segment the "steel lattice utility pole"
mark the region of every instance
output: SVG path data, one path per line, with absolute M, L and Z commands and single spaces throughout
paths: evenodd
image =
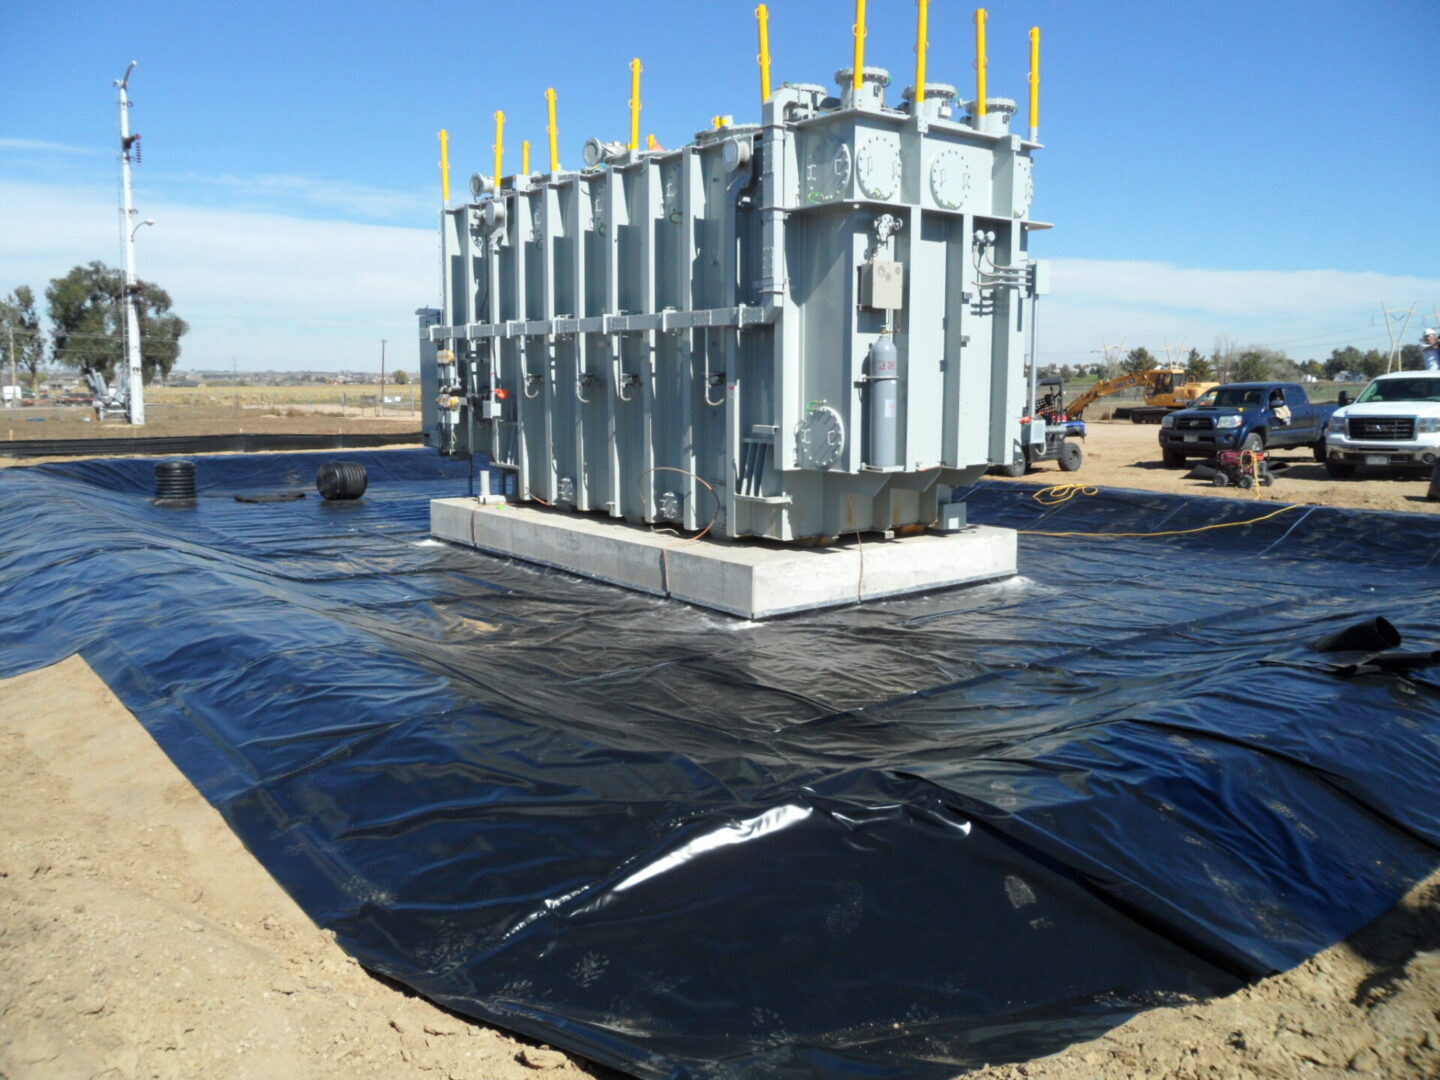
M 1390 348 L 1387 360 L 1387 373 L 1401 368 L 1401 350 L 1405 333 L 1414 312 L 1414 303 L 1408 309 L 1388 308 L 1382 301 L 1381 308 L 1390 342 Z M 1395 320 L 1401 320 L 1403 315 L 1399 330 L 1395 329 Z
M 119 91 L 119 115 L 122 174 L 122 192 L 121 223 L 125 253 L 124 286 L 126 364 L 128 371 L 128 388 L 127 411 L 131 425 L 141 426 L 145 425 L 145 412 L 138 312 L 137 283 L 134 246 L 135 233 L 139 225 L 132 226 L 131 221 L 136 212 L 133 207 L 131 174 L 132 148 L 139 138 L 138 134 L 132 137 L 129 130 L 128 80 L 137 62 L 132 60 L 123 78 L 114 82 Z

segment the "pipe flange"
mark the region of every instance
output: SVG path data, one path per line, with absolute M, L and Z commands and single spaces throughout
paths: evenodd
M 958 95 L 958 91 L 956 87 L 950 84 L 926 81 L 925 92 L 927 100 L 932 99 L 942 99 L 948 101 L 954 101 Z M 902 98 L 907 101 L 913 102 L 915 98 L 915 86 L 907 86 L 902 93 Z
M 882 87 L 889 87 L 892 77 L 887 69 L 866 65 L 863 69 L 864 83 L 875 83 Z M 835 79 L 838 85 L 844 88 L 852 85 L 854 68 L 852 66 L 838 70 L 835 74 Z

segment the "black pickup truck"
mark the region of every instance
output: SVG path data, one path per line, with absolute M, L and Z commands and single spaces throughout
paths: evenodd
M 1165 466 L 1182 467 L 1188 457 L 1211 457 L 1223 450 L 1310 448 L 1316 461 L 1325 461 L 1325 432 L 1330 416 L 1338 406 L 1313 404 L 1301 384 L 1282 382 L 1228 383 L 1208 390 L 1196 400 L 1195 406 L 1168 414 L 1162 419 L 1159 440 Z

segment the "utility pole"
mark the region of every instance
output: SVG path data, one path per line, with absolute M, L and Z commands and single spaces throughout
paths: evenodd
M 1414 313 L 1414 303 L 1408 309 L 1388 308 L 1382 301 L 1381 308 L 1390 342 L 1390 350 L 1387 360 L 1387 373 L 1400 368 L 1400 354 L 1404 336 L 1410 320 Z M 1395 320 L 1401 320 L 1398 332 L 1395 328 Z
M 380 389 L 377 412 L 378 417 L 383 411 L 385 392 L 385 354 L 387 339 L 381 339 L 381 348 L 380 383 Z
M 122 79 L 113 83 L 119 90 L 119 114 L 122 172 L 122 197 L 121 220 L 125 249 L 124 288 L 125 320 L 125 347 L 129 389 L 127 403 L 130 423 L 135 426 L 144 426 L 145 411 L 137 300 L 137 282 L 134 246 L 135 233 L 142 224 L 154 224 L 148 220 L 132 227 L 131 220 L 136 212 L 132 204 L 132 180 L 131 175 L 132 149 L 138 145 L 140 135 L 130 135 L 129 118 L 128 80 L 137 62 L 132 60 Z
M 15 407 L 19 404 L 18 399 L 20 392 L 17 370 L 14 337 L 14 329 L 13 324 L 7 324 L 8 347 L 10 362 L 10 371 L 11 395 L 6 400 L 7 407 Z

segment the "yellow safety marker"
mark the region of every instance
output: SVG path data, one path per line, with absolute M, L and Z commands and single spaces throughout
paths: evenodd
M 558 150 L 558 129 L 556 121 L 556 91 L 552 88 L 548 88 L 545 93 L 548 115 L 548 124 L 547 131 L 549 140 L 550 160 L 550 170 L 552 174 L 560 172 L 560 164 Z
M 647 134 L 647 150 L 654 151 L 660 149 L 658 141 L 653 133 Z
M 630 116 L 630 132 L 629 149 L 633 151 L 639 149 L 640 141 L 640 115 L 641 111 L 640 80 L 642 69 L 641 61 L 637 58 L 633 58 L 630 65 L 631 75 L 631 94 L 629 102 Z
M 864 55 L 866 31 L 866 0 L 856 0 L 856 11 L 855 22 L 852 27 L 852 31 L 854 38 L 854 56 L 852 81 L 854 89 L 858 91 L 863 85 L 864 71 Z
M 495 111 L 494 116 L 496 123 L 496 132 L 494 148 L 495 158 L 495 192 L 498 197 L 501 187 L 501 179 L 503 175 L 503 135 L 505 116 L 504 111 Z
M 916 49 L 915 104 L 924 103 L 925 97 L 926 73 L 926 65 L 928 45 L 928 0 L 918 0 L 918 17 Z
M 757 59 L 760 68 L 762 105 L 771 98 L 771 81 L 770 77 L 771 59 L 769 48 L 768 17 L 768 6 L 762 3 L 755 10 L 758 28 L 759 51 Z
M 1029 137 L 1032 142 L 1038 140 L 1039 115 L 1040 60 L 1040 51 L 1041 31 L 1037 25 L 1029 30 L 1030 50 L 1030 63 L 1029 86 L 1030 93 L 1029 108 Z
M 988 115 L 987 98 L 987 74 L 988 60 L 986 48 L 986 23 L 989 15 L 986 9 L 980 8 L 975 12 L 976 35 L 976 63 L 977 87 L 976 116 Z
M 527 140 L 522 140 L 522 167 L 521 172 L 523 176 L 530 176 L 530 149 L 531 143 Z
M 442 184 L 442 199 L 446 206 L 450 200 L 450 167 L 448 151 L 448 133 L 447 129 L 441 129 L 438 133 L 440 149 L 440 164 Z

